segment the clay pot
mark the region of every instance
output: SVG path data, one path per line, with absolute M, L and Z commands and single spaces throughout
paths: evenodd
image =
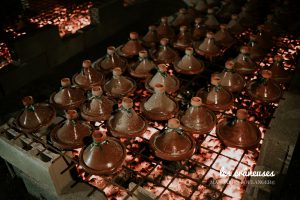
M 185 160 L 189 158 L 194 154 L 195 150 L 195 142 L 192 136 L 191 136 L 180 129 L 180 123 L 178 119 L 174 118 L 168 121 L 168 127 L 164 132 L 160 133 L 159 132 L 152 135 L 149 142 L 151 147 L 154 152 L 156 156 L 164 160 L 172 161 L 176 161 Z
M 118 55 L 114 46 L 111 46 L 107 47 L 107 54 L 95 62 L 94 68 L 106 74 L 110 73 L 113 68 L 120 67 L 124 73 L 125 69 L 126 71 L 127 63 L 126 59 L 123 58 Z
M 174 65 L 175 70 L 179 73 L 190 75 L 194 74 L 198 74 L 202 72 L 204 69 L 205 68 L 204 63 L 193 56 L 193 52 L 194 52 L 192 47 L 187 47 L 185 51 L 185 56 L 183 56 L 181 60 Z
M 220 48 L 215 44 L 214 35 L 212 32 L 208 32 L 205 39 L 199 46 L 200 47 L 195 48 L 195 50 L 199 55 L 204 56 L 210 58 L 218 56 L 222 54 L 222 52 Z
M 148 48 L 155 48 L 157 43 L 159 42 L 158 34 L 156 30 L 156 27 L 152 25 L 148 27 L 148 31 L 144 37 L 143 38 L 143 45 Z
M 120 169 L 122 165 L 125 160 L 126 154 L 126 149 L 122 143 L 116 139 L 111 137 L 107 137 L 105 133 L 97 130 L 93 132 L 93 143 L 86 147 L 81 150 L 79 158 L 79 163 L 87 173 L 95 175 L 110 175 L 116 172 Z
M 216 133 L 219 138 L 226 146 L 243 149 L 252 149 L 258 146 L 261 138 L 261 133 L 257 126 L 253 123 L 247 121 L 248 115 L 247 111 L 245 109 L 241 109 L 237 111 L 236 118 L 228 118 L 221 121 L 217 126 Z
M 66 112 L 66 120 L 60 123 L 54 127 L 50 134 L 51 140 L 54 146 L 55 146 L 60 149 L 65 150 L 70 150 L 83 147 L 85 144 L 84 145 L 84 141 L 92 132 L 92 126 L 88 123 L 84 121 L 79 120 L 78 117 L 76 110 L 69 110 L 67 111 Z
M 137 61 L 130 65 L 130 66 L 129 70 L 131 75 L 136 78 L 146 78 L 152 75 L 150 72 L 152 72 L 150 71 L 156 67 L 156 66 L 154 62 L 149 58 L 148 53 L 146 50 L 143 50 L 139 52 L 139 57 Z
M 85 103 L 81 106 L 81 117 L 88 121 L 95 121 L 93 122 L 100 121 L 104 121 L 108 119 L 111 115 L 113 108 L 114 102 L 105 96 L 104 97 L 103 92 L 100 86 L 96 86 L 92 88 L 92 97 Z
M 250 96 L 257 101 L 267 103 L 278 102 L 281 98 L 283 93 L 281 88 L 279 84 L 271 79 L 273 73 L 269 70 L 262 70 L 261 74 L 262 78 L 255 79 L 248 83 L 247 87 L 247 91 Z
M 206 12 L 208 7 L 206 1 L 207 0 L 198 0 L 195 6 L 195 9 L 201 12 L 201 13 L 205 13 Z
M 255 61 L 263 59 L 266 52 L 266 51 L 259 46 L 257 42 L 257 36 L 255 35 L 250 35 L 249 48 L 250 46 L 250 58 Z
M 139 34 L 136 32 L 131 32 L 130 35 L 130 40 L 124 45 L 120 45 L 122 46 L 118 47 L 117 52 L 119 55 L 128 58 L 132 58 L 134 56 L 138 55 L 139 51 L 144 50 L 144 47 L 143 49 L 141 41 L 139 41 Z
M 181 123 L 184 130 L 190 132 L 194 134 L 204 134 L 209 132 L 213 129 L 217 122 L 216 117 L 214 113 L 203 106 L 201 98 L 197 97 L 193 97 L 191 100 L 191 104 L 189 108 L 185 111 L 184 115 L 180 118 Z
M 173 49 L 169 46 L 169 39 L 165 38 L 162 38 L 160 41 L 161 46 L 160 46 L 158 50 L 154 55 L 154 59 L 157 63 L 170 64 L 175 62 L 179 60 L 180 59 L 178 53 Z
M 108 121 L 108 128 L 112 134 L 113 136 L 117 137 L 132 138 L 137 137 L 144 133 L 147 129 L 147 122 L 134 111 L 133 106 L 133 100 L 129 98 L 125 97 L 124 97 L 122 101 L 122 104 L 119 110 L 112 116 L 110 118 Z
M 206 25 L 204 25 L 204 21 L 202 17 L 201 19 L 200 17 L 195 19 L 195 24 L 192 36 L 192 39 L 195 41 L 199 41 L 205 38 L 207 31 Z
M 258 68 L 255 62 L 251 59 L 249 55 L 250 53 L 250 48 L 247 46 L 242 46 L 240 50 L 240 54 L 234 59 L 235 65 L 235 70 L 242 75 L 250 75 L 254 74 L 254 73 L 257 69 Z
M 270 67 L 271 73 L 272 71 L 272 75 L 271 79 L 272 79 L 279 83 L 285 83 L 292 79 L 292 75 L 289 71 L 285 70 L 283 65 L 282 60 L 283 60 L 281 56 L 277 55 L 275 55 L 273 60 L 274 60 L 272 65 Z
M 147 100 L 142 102 L 140 107 L 142 114 L 148 118 L 148 119 L 158 121 L 167 120 L 171 118 L 177 113 L 179 108 L 177 102 L 171 98 L 166 94 L 165 93 L 165 89 L 163 85 L 161 84 L 156 84 L 154 88 L 155 93 L 149 98 Z
M 22 99 L 22 101 L 24 106 L 25 106 L 24 110 L 21 111 L 17 117 L 15 121 L 16 128 L 21 131 L 25 133 L 31 133 L 38 132 L 49 127 L 52 123 L 56 116 L 56 112 L 54 108 L 50 105 L 46 103 L 35 103 L 34 105 L 34 101 L 32 96 L 27 96 Z
M 88 90 L 89 90 L 94 86 L 98 86 L 102 85 L 104 80 L 104 76 L 98 71 L 97 70 L 92 68 L 91 66 L 92 64 L 90 60 L 84 60 L 82 66 L 82 70 L 81 72 L 74 75 L 73 78 L 73 82 L 76 86 L 77 85 L 83 89 Z
M 62 109 L 66 109 L 66 110 L 70 109 L 74 109 L 78 107 L 86 100 L 85 95 L 83 90 L 77 87 L 71 86 L 71 82 L 69 78 L 65 78 L 61 79 L 61 89 L 57 93 L 53 93 L 50 97 L 50 103 L 54 105 L 56 107 Z
M 200 90 L 197 92 L 197 96 L 198 96 L 203 100 L 203 104 L 211 110 L 216 111 L 220 111 L 228 109 L 233 105 L 233 101 L 234 101 L 232 94 L 227 90 L 220 85 L 221 80 L 217 75 L 213 74 L 211 78 L 211 82 L 212 86 L 209 88 L 208 92 L 206 91 Z
M 264 25 L 259 25 L 257 28 L 258 32 L 257 36 L 256 41 L 259 47 L 267 51 L 268 50 L 271 48 L 273 42 L 272 41 L 272 33 L 268 30 L 266 29 Z
M 243 27 L 240 23 L 239 20 L 239 16 L 235 14 L 234 13 L 231 17 L 231 19 L 227 25 L 228 30 L 233 34 L 238 34 L 242 32 L 243 32 L 244 28 Z
M 217 30 L 219 26 L 219 23 L 214 14 L 214 10 L 212 9 L 208 9 L 207 12 L 207 18 L 205 22 L 205 24 L 208 28 L 209 30 L 214 31 L 212 30 Z
M 113 69 L 113 75 L 112 79 L 107 82 L 104 86 L 104 90 L 107 94 L 107 95 L 115 97 L 122 97 L 127 95 L 131 93 L 136 89 L 136 85 L 135 81 L 128 77 L 122 76 L 122 71 L 119 67 Z
M 225 24 L 221 24 L 220 26 L 220 30 L 215 34 L 215 39 L 216 43 L 225 48 L 229 48 L 235 43 L 235 39 L 234 38 L 229 32 L 227 29 L 227 26 Z
M 154 91 L 152 90 L 154 89 L 156 84 L 161 84 L 164 86 L 164 90 L 168 93 L 174 93 L 179 89 L 180 85 L 179 79 L 173 75 L 172 76 L 168 74 L 167 70 L 167 66 L 164 64 L 159 64 L 157 73 L 152 77 L 147 79 L 145 83 L 145 87 L 150 91 Z
M 186 26 L 190 26 L 190 24 L 191 24 L 193 20 L 193 16 L 190 15 L 185 8 L 180 8 L 177 17 L 175 19 L 172 24 L 175 27 Z
M 220 85 L 222 85 L 224 88 L 233 93 L 239 93 L 245 86 L 245 81 L 243 77 L 238 73 L 237 74 L 234 70 L 234 61 L 230 60 L 225 63 L 225 67 L 224 71 L 218 74 L 221 80 Z
M 175 48 L 179 50 L 183 50 L 183 51 L 188 47 L 192 46 L 192 36 L 190 32 L 189 31 L 187 26 L 181 26 L 180 28 L 180 32 L 176 41 L 173 45 L 174 47 Z
M 175 37 L 175 33 L 173 29 L 169 26 L 168 21 L 168 17 L 163 17 L 162 16 L 161 21 L 160 25 L 157 27 L 157 31 L 158 37 L 159 39 L 166 38 L 170 40 L 171 41 L 173 41 Z

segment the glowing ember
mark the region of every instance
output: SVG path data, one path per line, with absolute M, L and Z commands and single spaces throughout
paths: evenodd
M 7 47 L 5 43 L 0 43 L 0 69 L 9 64 L 12 62 L 11 55 L 8 48 Z

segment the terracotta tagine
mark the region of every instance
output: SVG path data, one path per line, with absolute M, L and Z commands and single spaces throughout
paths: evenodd
M 99 86 L 103 84 L 104 78 L 104 77 L 100 72 L 95 69 L 91 67 L 92 64 L 90 60 L 84 60 L 82 66 L 82 70 L 81 72 L 74 75 L 73 78 L 73 83 L 86 90 L 92 89 L 90 88 L 94 86 Z
M 155 63 L 149 58 L 148 53 L 146 50 L 143 50 L 139 52 L 139 57 L 137 61 L 130 65 L 130 69 L 129 69 L 131 76 L 135 77 L 136 78 L 146 78 L 150 76 L 152 76 L 151 71 L 152 70 L 157 67 L 156 66 Z
M 247 86 L 247 90 L 250 96 L 257 101 L 267 103 L 278 102 L 281 98 L 283 93 L 281 88 L 279 84 L 275 81 L 271 79 L 272 77 L 272 72 L 269 70 L 262 70 L 261 75 L 263 77 L 250 81 Z
M 185 8 L 181 8 L 181 10 L 180 8 L 177 16 L 173 22 L 172 25 L 175 27 L 185 26 L 189 26 L 192 22 L 193 21 L 193 17 L 189 14 Z
M 198 74 L 202 72 L 203 71 L 205 67 L 203 62 L 194 57 L 193 53 L 194 51 L 192 47 L 187 47 L 185 51 L 185 56 L 183 56 L 181 60 L 174 65 L 175 70 L 179 73 L 190 75 L 194 74 Z
M 250 58 L 255 61 L 263 59 L 266 52 L 266 51 L 259 46 L 257 42 L 257 36 L 252 34 L 251 36 L 250 34 L 250 40 L 248 46 L 249 44 L 250 50 Z
M 195 19 L 194 31 L 193 29 L 192 39 L 195 41 L 199 41 L 205 38 L 207 31 L 206 24 L 205 26 L 203 18 L 199 18 L 201 17 Z
M 118 137 L 130 138 L 137 137 L 144 133 L 146 131 L 147 127 L 147 122 L 134 111 L 133 106 L 133 100 L 129 98 L 125 97 L 124 97 L 122 101 L 122 104 L 119 110 L 112 116 L 110 118 L 108 121 L 108 128 L 112 134 L 113 136 Z
M 233 36 L 231 34 L 227 29 L 227 26 L 225 24 L 221 24 L 220 26 L 220 30 L 215 34 L 215 39 L 216 43 L 217 43 L 221 46 L 225 48 L 229 48 L 234 44 L 235 40 Z
M 94 68 L 106 74 L 110 73 L 113 68 L 120 67 L 124 73 L 125 69 L 126 71 L 127 63 L 126 59 L 119 56 L 116 52 L 116 48 L 114 46 L 110 46 L 108 47 L 107 48 L 107 54 L 98 60 L 97 59 L 95 66 L 94 64 Z
M 163 85 L 161 84 L 156 84 L 154 88 L 155 93 L 149 98 L 145 101 L 142 102 L 140 107 L 142 114 L 151 120 L 159 121 L 163 120 L 167 120 L 171 118 L 177 113 L 179 108 L 177 102 L 171 98 L 166 94 L 165 93 L 165 89 Z
M 86 100 L 85 95 L 83 90 L 77 87 L 71 86 L 71 82 L 69 78 L 64 78 L 62 79 L 61 80 L 61 88 L 58 92 L 51 95 L 50 99 L 50 103 L 54 105 L 55 107 L 63 109 L 73 109 L 78 107 Z
M 54 127 L 50 134 L 51 140 L 54 146 L 60 149 L 66 150 L 70 150 L 83 147 L 86 144 L 84 144 L 86 137 L 90 136 L 92 132 L 92 126 L 88 123 L 84 121 L 82 121 L 78 119 L 78 115 L 76 110 L 70 110 L 66 111 L 66 120 L 60 123 Z
M 219 26 L 219 23 L 214 14 L 214 10 L 212 9 L 208 9 L 207 12 L 207 18 L 205 22 L 205 25 L 209 28 L 207 29 L 213 30 L 217 30 Z
M 195 9 L 202 13 L 206 13 L 207 11 L 208 6 L 207 5 L 206 0 L 199 0 L 196 2 Z
M 159 39 L 166 38 L 167 38 L 171 41 L 173 41 L 175 37 L 175 33 L 173 29 L 169 26 L 168 21 L 168 17 L 163 17 L 162 16 L 161 21 L 160 25 L 157 27 L 157 31 L 158 37 Z
M 235 70 L 242 75 L 250 75 L 254 74 L 254 73 L 257 69 L 258 68 L 255 62 L 251 59 L 249 55 L 250 53 L 250 48 L 247 46 L 242 46 L 240 50 L 240 54 L 234 59 L 235 63 Z
M 81 117 L 88 121 L 95 121 L 93 122 L 100 121 L 104 121 L 108 119 L 111 115 L 113 108 L 114 102 L 107 97 L 103 95 L 103 92 L 100 86 L 96 86 L 92 88 L 92 97 L 89 98 L 88 101 L 81 106 Z
M 168 128 L 161 133 L 159 132 L 154 134 L 150 139 L 149 143 L 156 156 L 164 160 L 173 161 L 179 161 L 188 159 L 194 154 L 195 150 L 195 142 L 192 136 L 191 136 L 180 128 L 180 123 L 178 119 L 174 118 L 168 120 Z
M 181 26 L 180 28 L 180 32 L 176 41 L 173 45 L 174 47 L 175 48 L 179 50 L 183 50 L 184 52 L 185 48 L 192 46 L 192 36 L 187 26 Z
M 27 96 L 22 99 L 23 105 L 26 107 L 20 113 L 17 117 L 15 121 L 16 128 L 25 133 L 30 133 L 39 132 L 39 131 L 47 128 L 52 123 L 56 116 L 56 112 L 54 108 L 50 105 L 46 103 L 34 103 L 33 97 L 31 96 Z
M 237 34 L 241 33 L 244 29 L 241 24 L 240 24 L 238 15 L 234 14 L 232 14 L 231 19 L 227 25 L 228 30 L 233 34 Z
M 125 96 L 131 93 L 136 89 L 136 85 L 135 81 L 128 77 L 122 76 L 122 72 L 121 68 L 117 68 L 119 67 L 113 69 L 113 75 L 112 79 L 107 82 L 104 86 L 104 91 L 110 96 L 116 97 L 120 97 Z
M 131 32 L 129 41 L 125 44 L 118 47 L 117 53 L 121 56 L 128 58 L 132 58 L 134 56 L 138 55 L 139 51 L 143 50 L 144 49 L 141 43 L 141 41 L 139 41 L 139 34 L 136 32 Z
M 248 112 L 244 109 L 239 109 L 237 112 L 236 117 L 231 118 L 227 118 L 221 121 L 217 126 L 216 133 L 219 138 L 226 146 L 243 149 L 252 149 L 258 146 L 261 138 L 261 133 L 257 126 L 253 123 L 247 120 L 248 116 Z
M 180 119 L 183 129 L 194 134 L 204 134 L 209 132 L 215 127 L 217 120 L 215 114 L 211 111 L 204 107 L 202 103 L 202 99 L 199 97 L 192 97 L 190 107 L 185 111 L 184 115 Z
M 221 79 L 220 84 L 221 85 L 226 89 L 233 93 L 238 93 L 242 91 L 242 90 L 245 86 L 245 81 L 243 77 L 238 73 L 235 72 L 234 67 L 234 61 L 230 60 L 225 63 L 225 67 L 224 71 L 218 74 L 218 75 L 220 78 Z
M 165 38 L 162 38 L 160 41 L 161 46 L 160 46 L 158 50 L 154 55 L 154 60 L 158 63 L 170 64 L 175 62 L 179 60 L 180 59 L 178 53 L 173 49 L 169 46 L 169 39 Z
M 169 93 L 174 93 L 179 89 L 180 85 L 179 79 L 173 75 L 169 75 L 167 71 L 167 66 L 164 64 L 159 64 L 158 66 L 158 70 L 156 74 L 154 76 L 147 79 L 145 85 L 146 89 L 150 90 L 148 91 L 153 91 L 153 88 L 154 90 L 156 84 L 158 84 L 158 83 L 163 85 L 166 92 Z
M 264 25 L 259 25 L 257 28 L 258 32 L 256 42 L 257 42 L 259 47 L 263 49 L 268 50 L 271 48 L 273 42 L 272 39 L 272 33 L 266 29 Z
M 220 85 L 221 80 L 217 75 L 213 74 L 211 78 L 211 86 L 208 91 L 199 90 L 197 93 L 197 96 L 201 97 L 205 106 L 214 111 L 220 111 L 228 109 L 233 105 L 233 100 L 234 100 L 232 95 L 231 92 L 230 92 Z
M 95 175 L 110 175 L 116 172 L 120 169 L 122 165 L 125 160 L 126 154 L 126 149 L 122 143 L 118 140 L 114 138 L 106 136 L 106 133 L 105 133 L 98 130 L 94 131 L 92 136 L 93 138 L 93 143 L 86 147 L 81 150 L 79 157 L 79 163 L 87 173 Z
M 195 48 L 196 51 L 199 55 L 204 56 L 210 58 L 215 57 L 221 55 L 222 51 L 221 50 L 215 43 L 214 34 L 212 32 L 208 32 L 205 39 L 199 46 L 200 47 Z
M 289 81 L 292 77 L 292 74 L 288 71 L 284 69 L 283 62 L 282 64 L 283 58 L 281 56 L 277 55 L 275 55 L 273 60 L 273 64 L 271 65 L 270 69 L 272 73 L 272 79 L 279 83 L 285 83 Z
M 157 43 L 159 42 L 158 34 L 156 30 L 156 27 L 152 25 L 148 27 L 148 31 L 144 37 L 143 38 L 143 45 L 148 48 L 155 48 Z

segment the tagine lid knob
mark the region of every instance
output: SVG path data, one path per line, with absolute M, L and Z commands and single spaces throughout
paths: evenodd
M 155 92 L 162 93 L 165 91 L 165 87 L 161 84 L 157 83 L 159 84 L 155 84 L 154 89 Z
M 238 19 L 238 15 L 236 14 L 232 14 L 231 17 L 231 19 L 236 20 Z
M 219 77 L 216 75 L 212 75 L 211 80 L 211 84 L 215 86 L 218 86 L 219 85 L 221 81 L 220 77 Z
M 129 109 L 133 107 L 133 100 L 131 98 L 125 97 L 122 99 L 122 105 L 125 109 Z
M 168 122 L 168 127 L 174 129 L 176 129 L 180 127 L 180 121 L 176 118 L 171 118 L 173 119 L 169 119 Z
M 237 110 L 237 111 L 236 115 L 237 119 L 244 120 L 248 118 L 248 111 L 245 109 L 241 109 Z
M 164 64 L 159 64 L 158 66 L 158 70 L 161 72 L 166 72 L 167 70 L 167 66 Z
M 107 47 L 107 54 L 109 55 L 113 55 L 115 53 L 116 49 L 114 46 L 111 46 Z
M 274 57 L 274 61 L 281 62 L 283 60 L 282 56 L 278 55 L 275 55 Z
M 66 113 L 66 118 L 70 120 L 76 119 L 78 116 L 78 114 L 76 110 L 67 110 Z
M 130 39 L 134 40 L 138 39 L 139 35 L 137 32 L 130 32 L 129 37 L 130 35 Z
M 102 90 L 101 86 L 93 86 L 92 89 L 92 95 L 95 96 L 101 96 L 103 94 L 103 90 Z
M 210 39 L 214 38 L 214 33 L 212 32 L 208 32 L 206 35 L 207 38 Z
M 113 76 L 121 76 L 122 75 L 122 71 L 120 67 L 117 67 L 112 70 L 113 74 Z
M 270 79 L 272 76 L 272 72 L 269 70 L 262 70 L 261 74 L 263 78 L 268 79 Z
M 107 137 L 106 133 L 102 131 L 98 130 L 95 130 L 92 135 L 93 141 L 97 143 L 100 143 L 105 141 Z
M 65 78 L 61 79 L 61 86 L 63 87 L 67 87 L 71 85 L 71 82 L 69 78 Z
M 156 30 L 156 26 L 154 25 L 150 25 L 149 27 L 148 25 L 148 30 L 151 31 L 152 31 Z
M 161 22 L 166 23 L 168 22 L 168 17 L 165 16 L 161 18 Z
M 207 10 L 208 15 L 209 14 L 213 14 L 214 12 L 214 10 L 210 8 Z
M 191 101 L 191 105 L 194 106 L 198 107 L 202 105 L 202 99 L 199 97 L 192 97 Z
M 228 27 L 227 26 L 226 24 L 220 24 L 220 29 L 224 30 Z
M 190 56 L 193 55 L 194 51 L 192 47 L 187 47 L 185 50 L 185 54 Z
M 228 60 L 227 62 L 226 60 L 225 67 L 225 68 L 230 70 L 234 68 L 234 61 L 232 60 Z
M 82 67 L 85 68 L 90 68 L 92 64 L 91 60 L 84 60 L 82 64 Z
M 249 54 L 250 52 L 250 48 L 247 46 L 242 46 L 240 50 L 241 53 L 244 54 Z
M 195 20 L 195 23 L 198 24 L 202 23 L 204 21 L 203 18 L 199 17 L 198 16 Z
M 160 44 L 164 46 L 168 45 L 169 41 L 169 39 L 167 38 L 163 38 L 160 40 Z
M 184 14 L 188 11 L 184 8 L 180 8 L 179 11 L 180 14 Z
M 184 25 L 183 25 L 181 26 L 180 27 L 180 32 L 184 32 L 187 31 L 188 27 Z
M 33 104 L 34 102 L 34 100 L 32 96 L 25 96 L 24 98 L 23 96 L 22 102 L 24 106 L 29 106 Z
M 143 58 L 147 58 L 148 56 L 148 52 L 146 50 L 143 50 L 139 51 L 139 57 Z

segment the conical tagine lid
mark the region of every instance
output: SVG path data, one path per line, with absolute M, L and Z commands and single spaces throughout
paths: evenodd
M 198 41 L 201 40 L 206 37 L 207 31 L 206 25 L 204 25 L 204 21 L 203 18 L 196 18 L 195 21 L 195 26 L 193 32 L 192 37 L 194 41 Z
M 118 170 L 122 165 L 125 159 L 126 155 L 126 150 L 123 144 L 114 138 L 110 137 L 107 137 L 105 133 L 97 130 L 93 134 L 93 143 L 83 149 L 80 153 L 79 159 L 79 163 L 87 173 L 95 175 L 110 175 L 118 171 Z
M 27 96 L 22 99 L 23 104 L 26 108 L 20 113 L 16 119 L 15 123 L 17 128 L 21 131 L 25 133 L 31 133 L 40 131 L 40 130 L 48 127 L 56 117 L 56 112 L 54 108 L 50 105 L 45 103 L 35 103 L 34 105 L 34 101 L 32 96 Z
M 213 9 L 208 9 L 207 12 L 207 18 L 205 22 L 205 25 L 211 30 L 216 30 L 218 28 L 219 24 L 219 23 L 215 16 L 214 17 L 214 13 Z
M 282 61 L 282 57 L 278 55 L 275 55 L 273 60 L 274 60 L 273 64 L 271 65 L 270 69 L 272 73 L 272 75 L 271 79 L 272 79 L 279 83 L 283 83 L 288 82 L 291 78 L 292 76 L 290 72 L 284 69 L 284 67 Z
M 152 77 L 147 79 L 145 85 L 148 90 L 153 91 L 154 88 L 156 84 L 161 84 L 164 86 L 164 90 L 168 93 L 172 93 L 176 92 L 179 88 L 180 84 L 179 83 L 179 79 L 177 78 L 173 75 L 172 76 L 167 73 L 167 66 L 164 64 L 159 64 L 157 73 Z
M 141 113 L 149 119 L 158 121 L 170 119 L 171 118 L 175 115 L 179 108 L 177 102 L 169 97 L 169 96 L 165 94 L 165 90 L 163 85 L 161 84 L 156 84 L 154 88 L 155 93 L 148 99 L 145 101 L 141 103 Z
M 217 43 L 221 46 L 226 47 L 224 48 L 229 48 L 233 45 L 235 41 L 234 38 L 227 29 L 227 26 L 225 24 L 221 24 L 220 26 L 220 30 L 215 34 L 215 39 L 216 43 Z
M 263 49 L 258 45 L 257 40 L 257 36 L 252 34 L 251 36 L 250 34 L 250 40 L 248 44 L 250 48 L 250 58 L 254 61 L 260 60 L 263 59 L 263 58 L 267 51 Z
M 282 96 L 283 93 L 281 88 L 279 84 L 271 79 L 273 73 L 269 70 L 262 70 L 261 76 L 263 77 L 250 81 L 247 86 L 247 90 L 250 96 L 254 99 L 261 102 L 270 103 L 279 101 Z
M 234 59 L 235 63 L 235 70 L 239 73 L 243 75 L 251 75 L 257 70 L 257 66 L 255 62 L 251 59 L 249 55 L 250 53 L 250 48 L 247 46 L 242 46 L 240 50 L 240 54 Z
M 224 71 L 218 74 L 218 75 L 220 78 L 221 79 L 220 84 L 221 85 L 226 89 L 233 93 L 237 93 L 242 91 L 241 90 L 245 87 L 245 82 L 242 76 L 234 71 L 234 61 L 230 60 L 225 63 L 225 67 Z
M 205 39 L 204 40 L 200 45 L 199 47 L 195 49 L 198 54 L 202 56 L 208 57 L 209 58 L 213 57 L 218 56 L 222 53 L 221 49 L 215 44 L 214 35 L 212 32 L 208 32 Z
M 139 51 L 143 50 L 144 48 L 142 46 L 141 41 L 139 41 L 139 34 L 136 32 L 131 32 L 130 35 L 130 39 L 125 45 L 121 45 L 118 49 L 118 54 L 124 57 L 129 58 L 133 57 L 134 56 L 138 55 Z
M 92 68 L 91 66 L 92 64 L 90 60 L 84 60 L 82 66 L 82 70 L 81 72 L 74 75 L 73 78 L 73 82 L 80 87 L 87 90 L 94 86 L 98 86 L 102 85 L 104 80 L 104 76 L 98 71 Z
M 84 144 L 86 137 L 89 137 L 92 132 L 92 126 L 88 123 L 84 121 L 78 120 L 78 115 L 76 111 L 77 110 L 68 110 L 66 113 L 66 120 L 60 123 L 52 130 L 50 135 L 52 143 L 58 148 L 65 150 L 70 150 L 82 147 L 86 144 Z
M 146 34 L 143 38 L 143 45 L 149 48 L 155 48 L 157 43 L 159 42 L 158 34 L 156 30 L 156 27 L 152 25 L 148 27 L 148 32 Z
M 177 16 L 173 22 L 172 25 L 176 27 L 184 26 L 188 26 L 192 23 L 193 19 L 193 18 L 187 11 L 185 8 L 181 8 L 181 10 L 180 8 Z
M 181 26 L 180 28 L 180 32 L 176 41 L 173 45 L 174 47 L 175 48 L 179 50 L 185 50 L 185 48 L 192 46 L 192 36 L 187 26 Z
M 114 102 L 105 96 L 104 97 L 103 92 L 100 86 L 96 86 L 92 88 L 92 97 L 85 103 L 81 106 L 81 117 L 88 121 L 104 121 L 108 119 L 111 115 L 111 113 L 113 109 Z
M 191 104 L 184 114 L 180 119 L 183 129 L 189 132 L 196 134 L 204 134 L 209 132 L 213 129 L 216 124 L 216 117 L 214 113 L 203 106 L 201 98 L 197 97 L 193 97 L 191 100 Z
M 96 62 L 94 67 L 98 70 L 106 74 L 110 72 L 113 68 L 120 67 L 124 73 L 124 70 L 125 72 L 127 66 L 127 62 L 125 58 L 120 57 L 116 52 L 116 51 L 115 47 L 111 46 L 107 47 L 107 54 L 98 60 Z
M 154 54 L 154 58 L 156 62 L 166 64 L 170 64 L 175 62 L 179 60 L 180 59 L 178 53 L 173 49 L 169 46 L 169 39 L 165 38 L 162 38 L 160 41 L 161 46 L 160 47 L 158 51 Z
M 63 109 L 73 109 L 78 107 L 84 102 L 86 98 L 85 97 L 84 92 L 82 89 L 72 86 L 71 87 L 71 82 L 69 78 L 64 78 L 62 79 L 61 80 L 61 88 L 58 92 L 51 95 L 50 100 L 51 104 L 52 104 L 56 107 Z
M 193 53 L 194 51 L 192 47 L 188 47 L 185 51 L 185 55 L 182 58 L 178 63 L 174 65 L 175 70 L 179 73 L 191 75 L 193 74 L 197 74 L 201 73 L 204 69 L 204 63 L 196 58 L 194 57 Z
M 241 24 L 240 24 L 238 15 L 234 14 L 231 17 L 231 21 L 229 21 L 229 23 L 227 25 L 228 30 L 232 33 L 234 34 L 238 34 L 242 32 L 244 29 Z
M 154 134 L 150 139 L 150 145 L 156 156 L 164 160 L 172 161 L 176 161 L 185 160 L 191 157 L 195 151 L 195 142 L 192 136 L 188 135 L 190 134 L 184 132 L 180 127 L 180 123 L 178 119 L 173 118 L 168 121 L 168 127 L 165 131 L 161 133 L 159 132 Z
M 149 58 L 148 53 L 146 50 L 143 50 L 139 52 L 139 57 L 137 61 L 130 66 L 130 73 L 133 77 L 140 78 L 146 78 L 152 75 L 150 72 L 150 71 L 156 67 L 155 63 Z
M 219 138 L 226 146 L 238 148 L 243 149 L 251 149 L 257 147 L 260 141 L 261 137 L 261 133 L 257 126 L 253 123 L 247 121 L 248 115 L 247 111 L 245 109 L 241 109 L 237 111 L 236 118 L 229 118 L 222 121 L 217 125 L 216 133 Z
M 163 17 L 162 16 L 161 21 L 160 25 L 157 28 L 157 32 L 159 39 L 166 38 L 170 40 L 171 42 L 175 37 L 175 33 L 173 29 L 169 26 L 168 21 L 168 17 Z
M 104 89 L 109 96 L 118 97 L 120 97 L 128 95 L 128 94 L 133 92 L 136 88 L 136 86 L 135 81 L 131 79 L 128 77 L 122 76 L 122 72 L 120 68 L 114 68 L 113 71 L 113 75 L 112 79 L 107 82 L 104 86 Z
M 233 97 L 231 93 L 220 85 L 220 83 L 221 79 L 217 76 L 216 75 L 212 75 L 211 82 L 212 86 L 210 87 L 208 92 L 201 90 L 200 90 L 197 92 L 197 96 L 201 97 L 205 106 L 214 111 L 219 111 L 229 109 L 233 104 Z
M 108 122 L 108 128 L 114 137 L 126 137 L 130 138 L 139 136 L 146 131 L 147 127 L 147 124 L 144 119 L 137 114 L 132 107 L 133 107 L 133 103 L 132 99 L 125 97 L 124 97 L 122 101 L 122 104 L 120 109 L 112 116 L 111 117 Z

